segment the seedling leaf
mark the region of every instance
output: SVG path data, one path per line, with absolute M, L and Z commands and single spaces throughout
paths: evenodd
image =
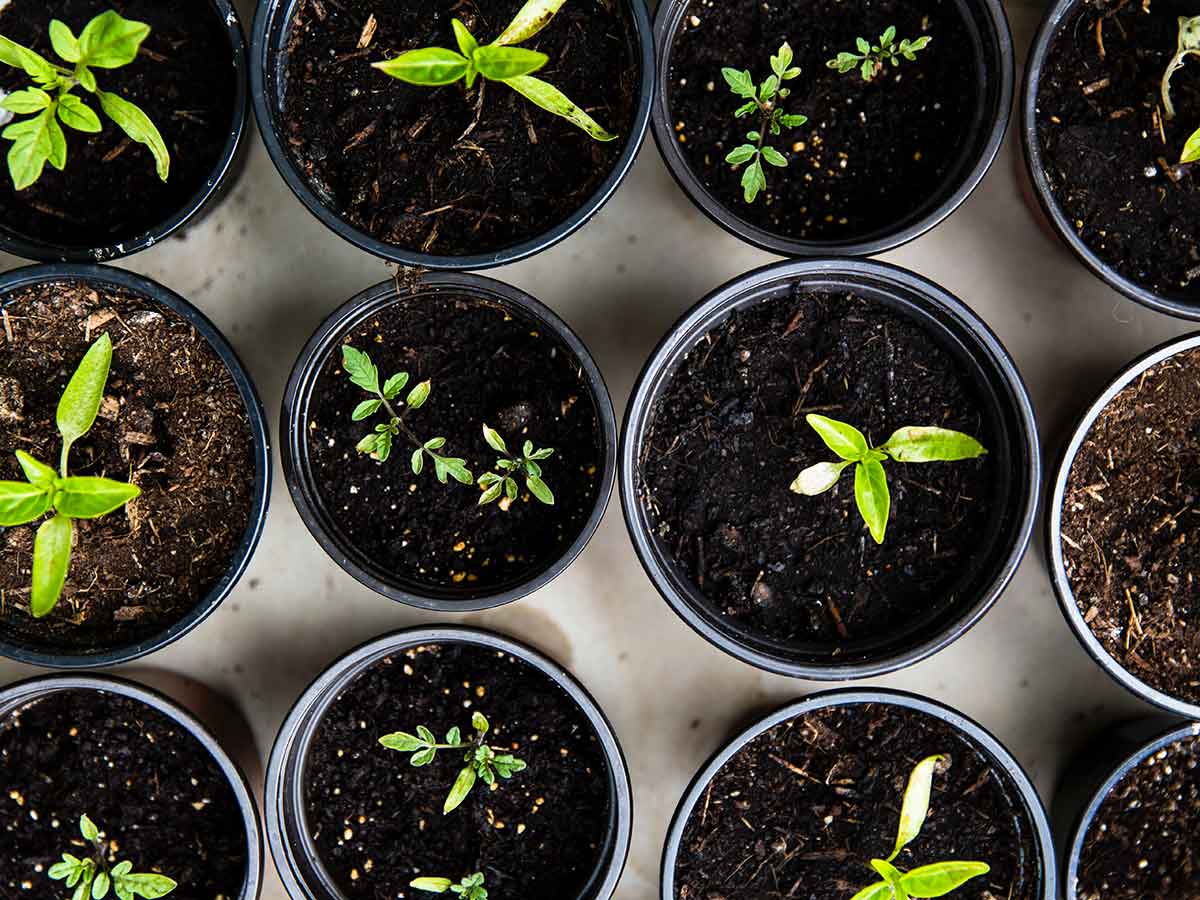
M 94 519 L 112 512 L 139 496 L 142 492 L 136 485 L 99 477 L 66 477 L 57 482 L 58 492 L 53 503 L 59 513 L 71 518 Z
M 855 461 L 865 458 L 870 448 L 864 435 L 856 428 L 848 424 L 820 415 L 808 414 L 806 420 L 822 439 L 828 448 L 844 460 Z
M 910 426 L 898 429 L 880 449 L 887 453 L 896 461 L 908 463 L 922 463 L 936 461 L 954 461 L 977 458 L 987 453 L 986 449 L 975 439 L 961 432 L 938 427 L 918 427 Z
M 904 795 L 895 846 L 887 861 L 893 861 L 905 847 L 918 836 L 926 818 L 930 802 L 933 778 L 939 765 L 944 765 L 948 760 L 947 756 L 938 754 L 923 759 L 911 772 Z
M 566 119 L 589 134 L 593 139 L 602 142 L 614 141 L 617 137 L 603 128 L 589 115 L 568 98 L 563 92 L 549 83 L 529 75 L 521 75 L 516 77 L 505 79 L 504 83 L 515 90 L 536 105 L 551 113 Z
M 67 576 L 71 551 L 73 526 L 69 518 L 60 513 L 44 522 L 37 530 L 35 538 L 32 569 L 32 586 L 30 604 L 30 611 L 35 618 L 42 618 L 51 611 L 59 599 Z
M 523 43 L 533 37 L 545 27 L 567 0 L 528 0 L 494 43 L 504 45 L 511 45 Z
M 874 459 L 868 459 L 857 464 L 855 468 L 855 494 L 857 506 L 875 541 L 881 545 L 885 537 L 888 518 L 890 513 L 890 494 L 883 468 L 880 462 Z

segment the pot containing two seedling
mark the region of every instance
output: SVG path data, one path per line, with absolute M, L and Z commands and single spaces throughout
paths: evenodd
M 107 267 L 63 264 L 14 270 L 0 277 L 0 313 L 5 351 L 0 358 L 0 591 L 0 653 L 25 662 L 62 667 L 98 666 L 131 660 L 166 645 L 199 624 L 229 592 L 248 563 L 265 520 L 270 474 L 266 428 L 254 387 L 234 353 L 213 325 L 182 298 L 143 277 Z
M 1013 87 L 1012 45 L 1003 8 L 996 0 L 845 2 L 841 0 L 794 0 L 766 5 L 746 0 L 715 5 L 691 0 L 665 0 L 658 9 L 654 34 L 659 64 L 652 115 L 652 131 L 666 164 L 685 192 L 704 213 L 739 238 L 772 252 L 788 256 L 867 255 L 889 250 L 925 232 L 952 213 L 978 184 L 996 156 L 1008 123 Z
M 1200 20 L 1186 4 L 1085 3 L 1080 0 L 1060 0 L 1048 10 L 1031 50 L 1021 105 L 1022 135 L 1027 163 L 1037 199 L 1058 236 L 1095 275 L 1126 296 L 1158 311 L 1194 319 L 1200 318 L 1200 259 L 1190 225 L 1200 204 L 1195 172 L 1200 156 L 1200 83 L 1195 62 L 1200 53 Z
M 449 0 L 414 0 L 382 6 L 373 0 L 272 0 L 259 6 L 254 32 L 252 87 L 259 124 L 272 159 L 293 192 L 329 228 L 366 250 L 393 261 L 444 269 L 479 269 L 521 259 L 554 244 L 580 227 L 606 202 L 630 168 L 647 126 L 653 68 L 649 19 L 642 0 L 527 0 L 486 0 L 466 8 Z
M 713 644 L 754 665 L 799 677 L 833 679 L 874 675 L 912 663 L 947 645 L 983 616 L 1008 583 L 1026 548 L 1033 525 L 1040 472 L 1039 446 L 1031 404 L 1019 374 L 999 341 L 967 307 L 940 287 L 906 270 L 874 262 L 803 261 L 767 266 L 731 282 L 698 303 L 665 337 L 638 378 L 626 418 L 621 455 L 621 490 L 627 525 L 644 569 L 672 608 Z
M 122 6 L 123 16 L 99 0 L 13 3 L 0 10 L 0 131 L 7 148 L 7 170 L 0 182 L 0 249 L 32 259 L 90 261 L 113 259 L 149 247 L 183 226 L 217 195 L 234 165 L 248 109 L 244 72 L 245 48 L 238 20 L 227 0 L 168 5 L 140 0 Z

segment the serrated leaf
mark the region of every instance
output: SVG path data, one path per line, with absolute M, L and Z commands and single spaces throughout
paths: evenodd
M 466 75 L 469 65 L 468 59 L 460 53 L 445 48 L 429 47 L 406 52 L 393 59 L 371 64 L 376 68 L 388 75 L 408 83 L 426 86 L 439 86 L 453 83 L 461 79 Z
M 349 345 L 342 345 L 342 367 L 353 384 L 371 393 L 380 394 L 378 370 L 367 353 L 360 351 Z
M 869 54 L 871 51 L 871 45 L 865 38 L 860 37 L 856 39 L 856 46 L 860 54 Z
M 412 767 L 423 767 L 433 761 L 436 755 L 436 748 L 427 748 L 413 754 L 409 761 Z
M 974 438 L 961 432 L 937 427 L 918 427 L 910 426 L 897 429 L 880 449 L 886 452 L 896 461 L 908 463 L 922 463 L 938 461 L 956 461 L 976 458 L 987 453 L 986 449 Z
M 529 75 L 522 75 L 514 78 L 505 79 L 504 83 L 541 108 L 570 122 L 584 131 L 595 140 L 605 142 L 616 140 L 616 135 L 609 132 L 601 126 L 588 114 L 567 97 L 563 92 L 549 83 Z
M 876 67 L 874 61 L 870 59 L 863 60 L 861 67 L 861 76 L 864 81 L 871 81 L 876 73 Z
M 113 93 L 97 90 L 95 92 L 103 110 L 125 133 L 130 139 L 147 147 L 155 159 L 157 176 L 164 182 L 168 181 L 170 166 L 170 155 L 165 143 L 157 128 L 145 112 L 133 103 Z
M 156 900 L 169 894 L 177 887 L 177 883 L 172 879 L 159 874 L 147 873 L 132 873 L 119 876 L 115 880 L 115 886 L 126 889 L 131 895 L 140 896 L 149 900 Z
M 756 158 L 744 171 L 741 181 L 744 193 L 744 197 L 747 203 L 753 203 L 757 196 L 766 186 L 765 176 L 760 159 Z
M 120 508 L 141 494 L 141 490 L 135 485 L 100 477 L 81 477 L 76 476 L 60 479 L 57 483 L 58 491 L 54 500 L 56 511 L 71 518 L 90 519 L 101 517 Z
M 895 26 L 888 26 L 880 38 L 880 46 L 885 48 L 891 45 L 894 40 L 897 31 Z
M 554 495 L 548 486 L 540 478 L 532 474 L 527 476 L 526 481 L 526 486 L 530 491 L 538 500 L 547 505 L 554 505 L 555 501 Z
M 985 863 L 969 861 L 945 861 L 916 868 L 904 874 L 901 879 L 901 885 L 910 896 L 916 898 L 933 898 L 945 896 L 972 879 L 988 873 L 991 867 Z
M 80 98 L 72 94 L 62 96 L 59 102 L 57 112 L 58 117 L 61 122 L 71 128 L 86 133 L 99 133 L 102 129 L 100 119 L 94 111 Z
M 469 764 L 461 770 L 452 787 L 444 803 L 443 814 L 448 814 L 462 804 L 475 784 L 477 777 L 475 769 Z
M 111 69 L 128 65 L 136 58 L 141 44 L 150 33 L 150 25 L 125 19 L 114 11 L 108 10 L 92 19 L 85 27 L 78 40 L 81 57 L 70 62 L 80 62 L 88 66 Z
M 916 765 L 910 774 L 903 799 L 896 840 L 893 851 L 886 861 L 890 862 L 896 858 L 906 845 L 918 836 L 923 825 L 928 812 L 932 788 L 932 782 L 938 766 L 948 760 L 947 756 L 939 754 L 925 758 Z
M 528 0 L 496 40 L 496 44 L 510 45 L 523 43 L 541 31 L 551 20 L 566 0 Z
M 52 130 L 55 126 L 54 119 L 54 107 L 50 107 L 34 118 L 14 123 L 3 131 L 3 138 L 14 140 L 7 157 L 8 166 L 15 190 L 19 191 L 27 188 L 39 179 L 55 151 L 55 144 L 52 137 Z
M 753 113 L 754 112 L 759 109 L 758 103 L 752 99 L 739 107 L 735 112 L 735 118 L 742 118 Z
M 530 74 L 543 68 L 550 59 L 546 54 L 518 47 L 512 47 L 492 44 L 478 48 L 472 59 L 480 74 L 492 80 L 501 81 Z
M 805 421 L 816 431 L 828 448 L 843 460 L 856 461 L 865 457 L 870 449 L 865 436 L 856 428 L 846 423 L 820 415 L 808 414 Z
M 424 745 L 420 739 L 413 735 L 405 732 L 395 732 L 379 737 L 378 742 L 387 749 L 402 752 L 412 752 L 422 749 Z
M 387 379 L 383 386 L 382 391 L 384 397 L 389 400 L 396 398 L 407 384 L 409 377 L 408 372 L 400 372 Z
M 756 99 L 756 89 L 750 72 L 726 67 L 721 70 L 722 75 L 734 94 L 751 100 Z
M 792 63 L 794 56 L 793 51 L 789 44 L 785 41 L 781 46 L 777 54 L 770 56 L 770 62 L 773 72 L 782 79 Z

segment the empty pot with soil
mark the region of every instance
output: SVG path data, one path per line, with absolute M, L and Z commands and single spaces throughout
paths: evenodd
M 1033 410 L 1021 378 L 1002 345 L 973 312 L 942 288 L 904 269 L 868 261 L 796 261 L 760 268 L 712 292 L 682 318 L 653 353 L 636 384 L 626 418 L 621 457 L 621 493 L 628 528 L 645 570 L 675 612 L 718 647 L 752 664 L 777 672 L 814 679 L 866 677 L 910 664 L 949 644 L 983 616 L 1004 589 L 1028 546 L 1041 469 Z
M 389 280 L 360 293 L 326 319 L 298 357 L 285 392 L 280 432 L 285 436 L 284 470 L 292 497 L 309 529 L 333 560 L 362 583 L 395 600 L 430 609 L 465 611 L 508 603 L 549 583 L 581 553 L 604 515 L 615 475 L 616 427 L 610 396 L 586 347 L 561 319 L 529 295 L 493 279 L 463 274 L 426 274 L 404 282 Z
M 1057 791 L 1053 807 L 1054 825 L 1060 841 L 1061 880 L 1065 900 L 1188 900 L 1200 895 L 1200 849 L 1195 838 L 1200 825 L 1200 724 L 1165 720 L 1161 717 L 1128 723 L 1096 737 L 1088 749 L 1069 766 Z
M 135 659 L 171 643 L 202 622 L 230 592 L 247 565 L 263 528 L 269 494 L 270 466 L 267 431 L 253 383 L 226 340 L 202 314 L 182 298 L 148 279 L 115 268 L 59 263 L 14 270 L 0 276 L 0 542 L 0 653 L 16 660 L 55 667 L 103 666 Z
M 575 231 L 605 203 L 630 169 L 647 127 L 654 65 L 648 13 L 642 0 L 485 0 L 466 6 L 453 0 L 303 0 L 260 3 L 255 23 L 251 77 L 258 121 L 271 158 L 294 193 L 327 227 L 360 247 L 388 260 L 440 269 L 480 269 L 512 262 L 543 250 Z
M 814 900 L 881 900 L 892 897 L 890 880 L 915 897 L 951 896 L 957 900 L 1057 900 L 1054 853 L 1047 819 L 1035 789 L 1018 763 L 994 737 L 970 719 L 934 701 L 894 690 L 823 692 L 782 708 L 740 733 L 701 768 L 682 797 L 667 835 L 661 879 L 661 900 L 712 898 L 747 900 L 769 896 L 801 896 Z
M 131 900 L 132 896 L 256 900 L 261 888 L 262 846 L 258 813 L 244 775 L 209 731 L 191 714 L 161 694 L 118 678 L 84 675 L 58 675 L 19 682 L 0 691 L 0 758 L 4 759 L 4 788 L 7 811 L 0 865 L 0 891 L 6 896 L 66 896 L 73 888 L 78 896 Z
M 652 114 L 653 134 L 668 168 L 696 206 L 732 234 L 771 252 L 789 256 L 868 255 L 891 249 L 922 234 L 952 213 L 979 183 L 997 154 L 1007 126 L 1013 90 L 1013 53 L 1006 15 L 998 0 L 797 0 L 768 4 L 744 0 L 716 4 L 699 0 L 663 0 L 656 15 L 655 40 L 659 65 Z
M 1200 154 L 1189 141 L 1200 140 L 1200 78 L 1194 64 L 1178 65 L 1200 51 L 1200 19 L 1190 18 L 1197 10 L 1178 3 L 1129 4 L 1113 0 L 1058 0 L 1047 12 L 1030 53 L 1021 107 L 1021 126 L 1027 164 L 1037 198 L 1059 237 L 1094 274 L 1129 298 L 1165 313 L 1200 319 L 1200 253 L 1191 224 L 1200 208 L 1200 190 L 1195 181 L 1195 160 Z
M 90 262 L 115 259 L 144 249 L 174 233 L 217 197 L 232 176 L 248 112 L 244 37 L 230 0 L 134 0 L 119 4 L 119 14 L 107 0 L 17 0 L 0 9 L 0 117 L 8 162 L 0 181 L 0 249 L 30 259 Z
M 269 761 L 266 796 L 268 840 L 289 896 L 297 900 L 349 900 L 387 896 L 423 897 L 447 890 L 449 883 L 466 888 L 465 900 L 475 900 L 484 889 L 492 900 L 608 900 L 624 867 L 631 831 L 631 793 L 624 760 L 612 729 L 584 688 L 558 664 L 525 646 L 490 632 L 463 628 L 435 627 L 402 631 L 372 641 L 337 660 L 302 694 L 280 731 Z
M 1200 409 L 1194 388 L 1200 375 L 1200 336 L 1195 335 L 1160 345 L 1122 370 L 1083 414 L 1061 456 L 1047 501 L 1047 547 L 1052 580 L 1062 611 L 1084 648 L 1113 678 L 1140 697 L 1183 717 L 1200 718 L 1200 638 L 1194 624 L 1200 592 L 1200 517 L 1196 502 L 1200 492 Z

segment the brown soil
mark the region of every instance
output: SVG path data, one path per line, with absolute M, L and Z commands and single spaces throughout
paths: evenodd
M 99 519 L 77 521 L 70 572 L 61 601 L 47 618 L 32 620 L 28 606 L 34 525 L 0 529 L 0 632 L 6 640 L 72 654 L 100 652 L 142 641 L 172 625 L 197 606 L 225 572 L 248 527 L 254 471 L 253 445 L 244 405 L 227 368 L 203 338 L 181 317 L 143 297 L 107 286 L 99 290 L 83 282 L 48 282 L 3 296 L 6 332 L 0 334 L 0 479 L 24 480 L 13 453 L 19 448 L 57 468 L 61 442 L 54 422 L 58 399 L 88 346 L 104 332 L 114 341 L 114 355 L 101 412 L 89 434 L 73 445 L 70 460 L 71 474 L 110 477 L 138 484 L 143 494 L 124 508 Z

